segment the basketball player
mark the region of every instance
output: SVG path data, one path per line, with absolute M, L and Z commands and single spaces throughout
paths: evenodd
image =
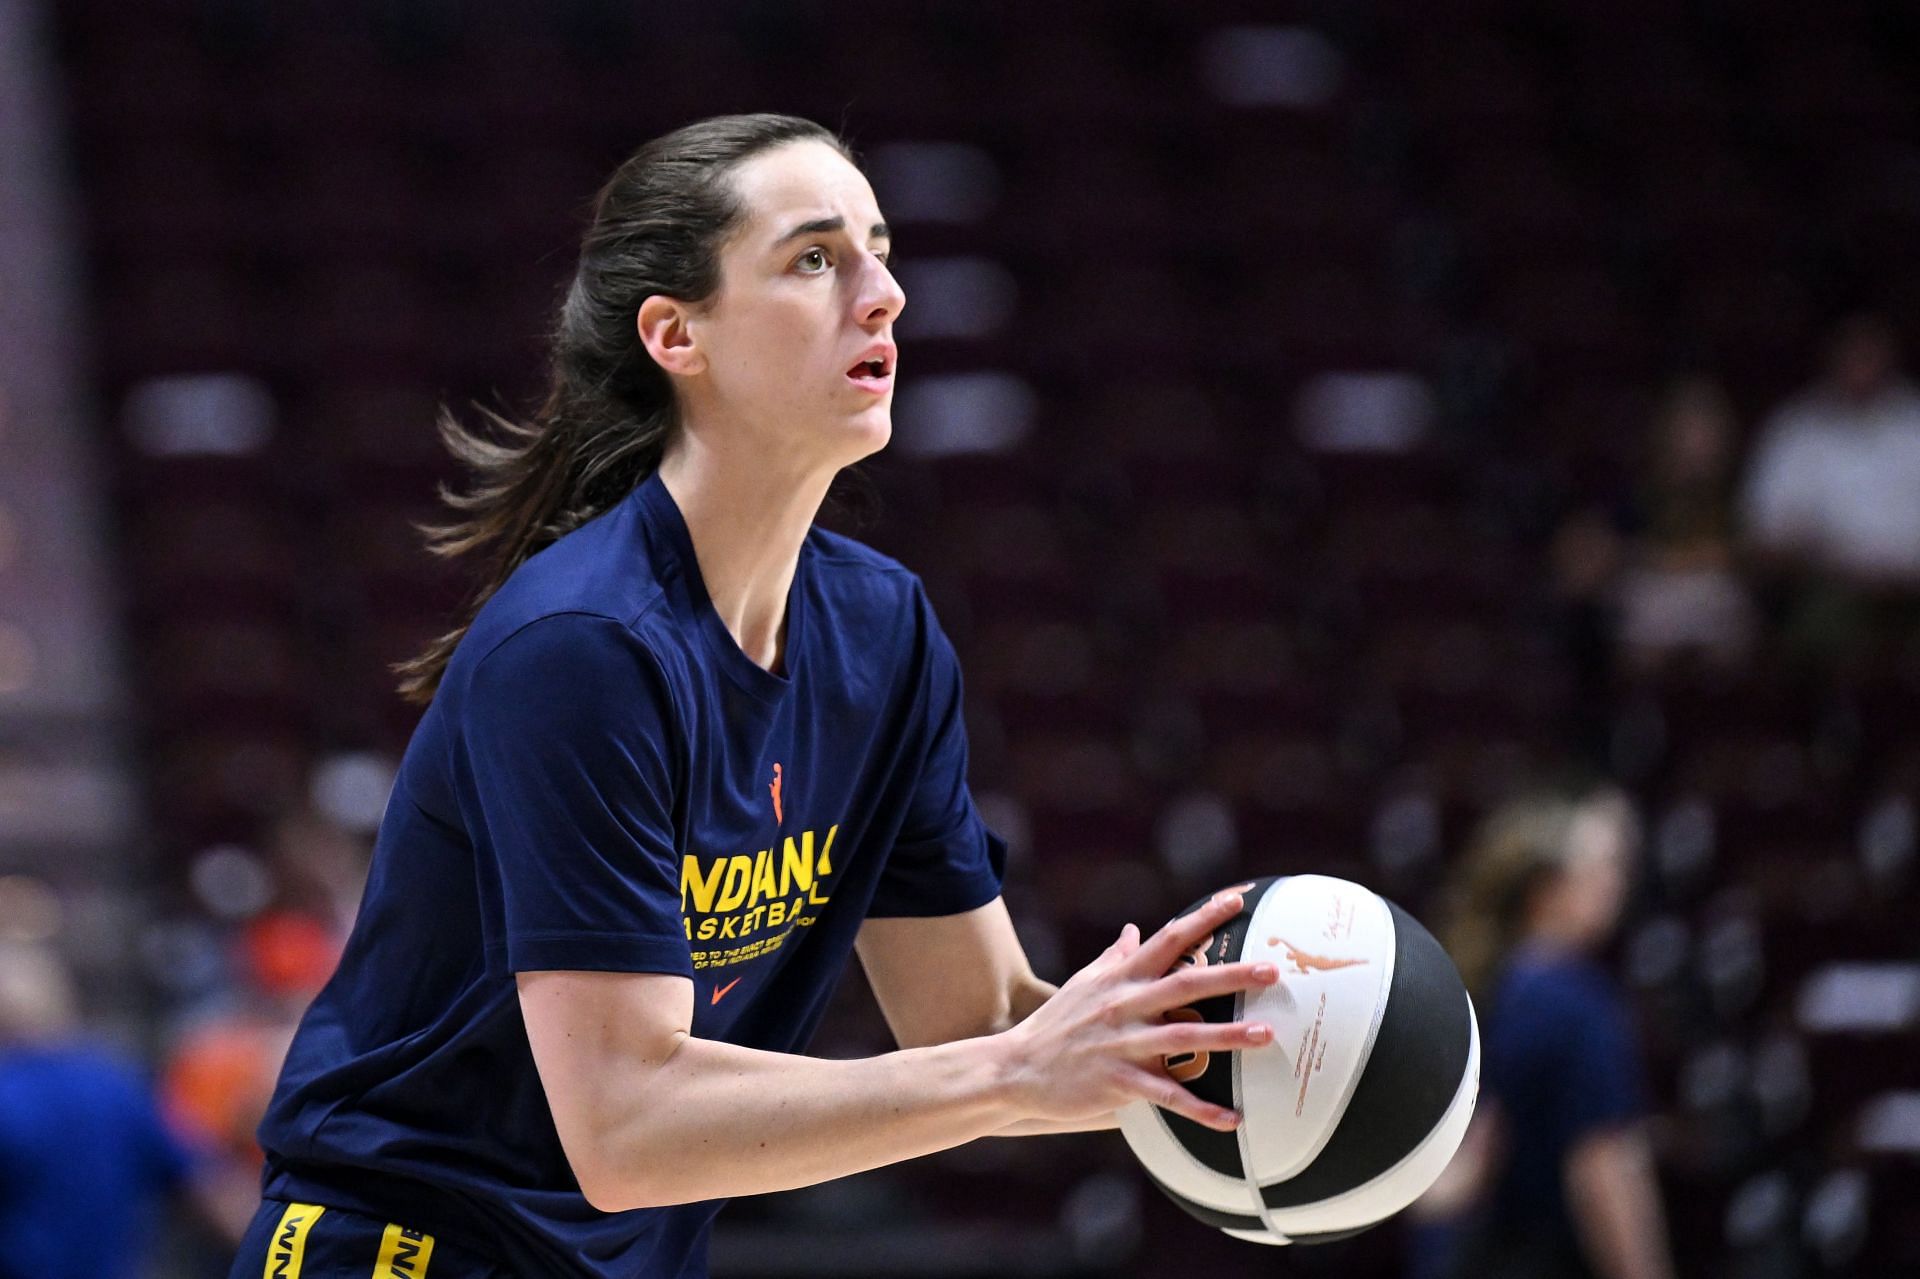
M 1409 1275 L 1435 1279 L 1669 1279 L 1675 1274 L 1645 1115 L 1644 1065 L 1625 998 L 1595 956 L 1618 926 L 1637 850 L 1638 823 L 1624 794 L 1604 788 L 1578 797 L 1543 795 L 1514 800 L 1488 817 L 1455 874 L 1448 945 L 1486 1018 L 1482 1106 L 1462 1150 L 1415 1217 L 1418 1242 Z
M 442 432 L 478 473 L 437 549 L 484 554 L 492 570 L 475 615 L 404 669 L 408 694 L 426 702 L 381 828 L 364 901 L 339 969 L 304 1018 L 263 1125 L 264 1199 L 231 1275 L 663 1278 L 704 1275 L 707 1230 L 723 1198 L 811 1184 L 983 1138 L 1112 1126 L 1115 1108 L 1142 1098 L 1224 1131 L 1237 1116 L 1196 1098 L 1161 1069 L 1166 1055 L 1265 1045 L 1265 1025 L 1162 1024 L 1172 1006 L 1277 980 L 1270 965 L 1170 969 L 1240 905 L 1230 895 L 1142 940 L 1134 926 L 1058 991 L 1032 974 L 999 895 L 1005 845 L 985 827 L 968 793 L 959 670 L 918 580 L 900 565 L 811 523 L 835 473 L 886 444 L 903 294 L 889 270 L 890 239 L 870 187 L 838 138 L 806 120 L 762 115 L 709 119 L 654 141 L 621 166 L 601 192 L 553 336 L 551 392 L 534 420 L 488 442 L 446 422 Z M 863 1061 L 798 1056 L 856 948 L 901 1050 Z

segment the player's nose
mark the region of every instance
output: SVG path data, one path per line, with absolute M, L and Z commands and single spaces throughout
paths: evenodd
M 862 324 L 870 327 L 895 321 L 904 307 L 906 298 L 904 291 L 885 262 L 870 254 L 857 295 L 856 312 Z

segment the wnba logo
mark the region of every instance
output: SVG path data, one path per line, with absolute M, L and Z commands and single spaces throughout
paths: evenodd
M 1299 975 L 1309 975 L 1313 972 L 1330 972 L 1345 968 L 1367 965 L 1369 961 L 1364 958 L 1336 958 L 1319 955 L 1304 951 L 1283 938 L 1274 937 L 1268 939 L 1268 944 L 1284 950 L 1287 954 L 1287 960 Z
M 304 1250 L 307 1238 L 314 1224 L 325 1210 L 322 1205 L 288 1204 L 275 1231 L 267 1260 L 266 1279 L 298 1279 L 304 1260 Z
M 397 1224 L 387 1224 L 383 1235 L 380 1251 L 373 1273 L 373 1279 L 424 1279 L 434 1246 L 433 1237 Z

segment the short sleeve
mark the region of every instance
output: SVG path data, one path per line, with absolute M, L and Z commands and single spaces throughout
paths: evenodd
M 536 620 L 506 639 L 476 664 L 464 706 L 462 732 L 471 785 L 467 799 L 481 852 L 498 874 L 508 970 L 579 970 L 693 973 L 679 907 L 678 864 L 672 825 L 675 720 L 664 676 L 643 643 L 615 619 L 569 613 Z
M 923 763 L 911 794 L 908 809 L 867 913 L 871 916 L 935 916 L 961 913 L 987 904 L 1000 895 L 1007 848 L 1004 840 L 988 829 L 975 805 L 967 782 L 968 748 L 963 710 L 963 687 L 957 657 L 923 596 L 917 595 L 926 641 L 919 702 L 927 740 Z
M 1568 991 L 1564 1011 L 1565 1086 L 1560 1089 L 1564 1131 L 1570 1143 L 1591 1132 L 1619 1126 L 1637 1119 L 1644 1109 L 1642 1069 L 1635 1035 L 1627 1009 L 1609 990 L 1582 983 Z

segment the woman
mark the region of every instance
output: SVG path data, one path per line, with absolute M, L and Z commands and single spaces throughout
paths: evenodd
M 1487 819 L 1453 891 L 1447 941 L 1486 1023 L 1482 1111 L 1451 1168 L 1413 1211 L 1422 1245 L 1416 1249 L 1416 1275 L 1483 1279 L 1669 1279 L 1673 1274 L 1650 1152 L 1641 1127 L 1641 1064 L 1627 1009 L 1613 981 L 1593 957 L 1619 922 L 1637 835 L 1634 816 L 1625 796 L 1608 790 L 1576 802 L 1542 798 L 1513 803 Z
M 1749 594 L 1738 573 L 1735 510 L 1735 470 L 1738 429 L 1732 405 L 1723 390 L 1710 380 L 1695 378 L 1677 383 L 1669 392 L 1654 423 L 1652 465 L 1627 515 L 1629 562 L 1619 584 L 1619 636 L 1627 655 L 1637 669 L 1656 670 L 1675 657 L 1690 653 L 1722 666 L 1742 662 L 1752 647 L 1756 622 Z
M 232 1275 L 379 1275 L 672 1276 L 704 1274 L 706 1233 L 722 1197 L 802 1186 L 990 1136 L 1111 1126 L 1114 1108 L 1145 1097 L 1220 1130 L 1235 1114 L 1201 1102 L 1157 1069 L 1166 1053 L 1267 1044 L 1266 1026 L 1161 1024 L 1161 1012 L 1198 996 L 1275 981 L 1272 969 L 1239 965 L 1165 974 L 1238 905 L 1226 896 L 1142 942 L 1134 927 L 1058 991 L 1033 976 L 998 895 L 1004 845 L 983 826 L 967 790 L 959 670 L 916 578 L 891 560 L 810 525 L 835 473 L 887 442 L 901 291 L 888 268 L 890 238 L 868 184 L 838 138 L 806 120 L 759 114 L 706 120 L 647 144 L 602 189 L 554 334 L 551 390 L 536 420 L 493 443 L 442 427 L 478 476 L 440 550 L 484 553 L 493 569 L 478 612 L 405 668 L 407 693 L 427 701 L 383 822 L 362 907 L 338 971 L 302 1022 L 262 1131 L 265 1200 Z M 864 1061 L 798 1056 L 855 946 L 902 1050 Z

